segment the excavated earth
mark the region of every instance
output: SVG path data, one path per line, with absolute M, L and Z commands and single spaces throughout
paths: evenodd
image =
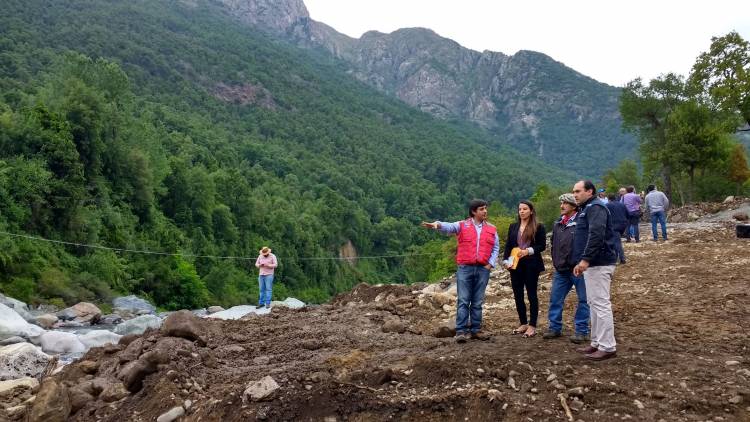
M 506 273 L 493 273 L 485 306 L 485 330 L 494 336 L 489 340 L 455 344 L 446 325 L 455 311 L 455 299 L 449 287 L 451 279 L 422 291 L 427 285 L 358 286 L 325 305 L 297 310 L 274 308 L 271 314 L 234 321 L 201 321 L 205 344 L 152 331 L 136 339 L 126 338 L 117 346 L 93 349 L 82 359 L 44 381 L 60 383 L 74 402 L 70 421 L 152 421 L 176 406 L 188 407 L 182 421 L 243 421 L 247 420 L 346 421 L 420 420 L 427 421 L 549 421 L 557 420 L 608 421 L 619 420 L 658 421 L 750 421 L 750 239 L 736 239 L 732 223 L 695 222 L 670 225 L 670 241 L 625 244 L 628 263 L 617 267 L 612 289 L 619 357 L 603 362 L 587 362 L 568 340 L 576 295 L 571 293 L 565 306 L 566 334 L 560 338 L 546 341 L 539 336 L 527 339 L 509 334 L 518 322 Z M 151 372 L 142 376 L 142 388 L 126 394 L 119 384 L 124 367 L 145 355 L 155 362 Z M 269 375 L 279 386 L 267 398 L 255 399 L 244 393 L 246 386 Z M 546 326 L 550 271 L 542 275 L 540 290 L 540 334 Z M 99 382 L 105 387 L 106 396 L 90 386 Z M 81 389 L 92 393 L 81 399 Z

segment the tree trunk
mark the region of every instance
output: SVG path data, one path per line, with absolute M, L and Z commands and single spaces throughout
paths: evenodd
M 689 180 L 688 199 L 688 203 L 692 203 L 693 202 L 694 192 L 694 184 L 695 168 L 694 166 L 690 166 L 688 171 L 689 173 Z
M 672 190 L 671 169 L 671 165 L 664 165 L 663 170 L 663 174 L 664 186 L 663 191 L 667 197 L 671 200 L 672 198 Z

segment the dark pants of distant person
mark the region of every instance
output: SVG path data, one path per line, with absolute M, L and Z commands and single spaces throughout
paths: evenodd
M 516 270 L 510 270 L 511 284 L 518 314 L 521 325 L 530 325 L 536 327 L 538 315 L 538 301 L 537 292 L 539 273 L 537 270 L 532 268 L 523 261 L 521 261 Z M 524 288 L 526 291 L 529 302 L 529 317 L 527 320 L 526 305 L 524 299 Z
M 640 210 L 636 212 L 630 212 L 628 215 L 628 223 L 629 225 L 626 238 L 629 243 L 632 236 L 636 242 L 640 242 L 639 224 L 641 216 Z

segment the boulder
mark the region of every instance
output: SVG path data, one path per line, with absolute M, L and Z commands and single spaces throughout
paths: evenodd
M 62 383 L 58 383 L 56 379 L 52 378 L 48 378 L 42 385 L 29 414 L 29 420 L 34 421 L 57 422 L 65 422 L 71 411 L 71 404 L 67 388 Z
M 65 320 L 74 320 L 74 321 L 86 324 L 96 323 L 98 321 L 102 314 L 101 310 L 94 304 L 87 302 L 80 302 L 73 306 L 65 309 L 57 314 L 59 318 Z
M 149 375 L 157 371 L 159 364 L 163 364 L 169 362 L 169 355 L 160 351 L 152 351 L 142 354 L 138 359 L 127 364 L 118 372 L 118 378 L 122 380 L 125 388 L 131 393 L 135 393 L 141 390 L 144 378 Z
M 99 396 L 100 399 L 105 402 L 113 402 L 121 399 L 128 396 L 129 394 L 123 383 L 119 382 L 114 382 L 106 385 L 101 392 Z
M 226 310 L 223 307 L 219 306 L 211 306 L 207 308 L 207 310 L 208 314 L 212 314 Z
M 50 314 L 43 314 L 35 317 L 35 323 L 41 327 L 47 329 L 51 329 L 54 325 L 59 320 L 57 316 Z
M 439 338 L 446 338 L 455 336 L 456 332 L 455 327 L 455 317 L 447 321 L 439 323 L 434 329 L 433 336 Z
M 305 303 L 295 298 L 290 297 L 281 302 L 274 302 L 273 305 L 277 306 L 286 307 L 292 309 L 300 309 L 304 307 L 305 307 Z
M 167 336 L 178 337 L 196 341 L 202 345 L 206 345 L 205 334 L 205 321 L 186 310 L 181 310 L 169 315 L 164 322 L 161 328 L 162 333 Z
M 110 325 L 115 325 L 119 324 L 123 321 L 123 317 L 121 315 L 112 313 L 114 314 L 108 314 L 101 317 L 99 321 L 99 324 Z
M 0 303 L 12 309 L 18 313 L 23 319 L 29 322 L 33 322 L 34 318 L 27 304 L 23 302 L 13 298 L 0 294 Z
M 723 202 L 725 204 L 729 203 L 734 202 L 735 198 L 734 196 L 727 196 Z
M 0 340 L 2 340 L 16 336 L 28 339 L 34 338 L 44 333 L 43 329 L 35 325 L 29 323 L 14 310 L 3 304 L 0 304 Z
M 381 328 L 382 332 L 387 333 L 403 333 L 406 331 L 406 327 L 404 323 L 400 319 L 396 318 L 391 318 L 386 320 Z
M 39 384 L 36 378 L 28 377 L 24 377 L 17 379 L 0 381 L 0 398 L 11 396 L 14 389 L 25 390 L 34 390 L 38 388 Z
M 243 400 L 260 401 L 271 397 L 274 393 L 274 392 L 280 388 L 279 384 L 270 376 L 266 376 L 260 380 L 249 383 L 246 388 L 243 394 Z
M 69 389 L 69 395 L 71 407 L 71 413 L 75 413 L 86 405 L 85 404 L 95 399 L 93 396 L 79 387 L 73 387 Z
M 240 306 L 235 306 L 223 311 L 208 315 L 208 318 L 215 318 L 225 320 L 235 320 L 241 318 L 247 314 L 252 313 L 256 311 L 256 307 L 251 305 L 238 305 Z
M 72 333 L 57 331 L 47 331 L 36 339 L 34 339 L 34 343 L 40 346 L 44 352 L 56 354 L 61 353 L 84 353 L 87 349 L 85 345 L 79 340 L 78 336 Z
M 190 312 L 196 316 L 200 317 L 204 317 L 210 314 L 209 313 L 206 308 L 201 308 L 203 309 L 198 309 L 190 311 Z
M 114 331 L 115 333 L 120 335 L 135 334 L 143 334 L 148 329 L 157 329 L 161 327 L 162 321 L 160 318 L 154 315 L 142 315 L 124 322 L 116 327 Z
M 154 306 L 144 299 L 138 297 L 134 295 L 120 297 L 113 299 L 113 307 L 117 310 L 123 310 L 131 312 L 134 314 L 138 314 L 139 311 L 146 311 L 151 314 L 155 313 L 156 309 Z
M 85 345 L 87 349 L 96 347 L 100 347 L 109 344 L 118 344 L 120 339 L 122 336 L 107 330 L 93 330 L 79 336 L 79 340 Z
M 44 353 L 37 347 L 28 343 L 18 343 L 0 348 L 0 380 L 4 380 L 15 379 L 25 377 L 36 377 L 42 373 L 52 357 Z
M 177 406 L 164 413 L 157 417 L 156 422 L 171 422 L 181 417 L 185 414 L 185 409 L 181 406 Z
M 0 346 L 5 346 L 13 344 L 26 342 L 26 340 L 21 337 L 15 336 L 13 336 L 0 341 Z

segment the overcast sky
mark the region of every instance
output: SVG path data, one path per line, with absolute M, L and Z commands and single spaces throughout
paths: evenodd
M 469 48 L 480 51 L 489 50 L 510 54 L 522 49 L 542 52 L 584 74 L 612 85 L 621 86 L 638 76 L 649 79 L 667 72 L 688 73 L 697 56 L 709 48 L 711 36 L 721 36 L 736 29 L 746 40 L 750 40 L 750 0 L 679 1 L 667 0 L 636 0 L 624 1 L 580 0 L 576 1 L 542 0 L 534 1 L 464 0 L 304 0 L 312 18 L 330 25 L 338 31 L 357 38 L 370 29 L 388 33 L 402 27 L 426 27 Z

